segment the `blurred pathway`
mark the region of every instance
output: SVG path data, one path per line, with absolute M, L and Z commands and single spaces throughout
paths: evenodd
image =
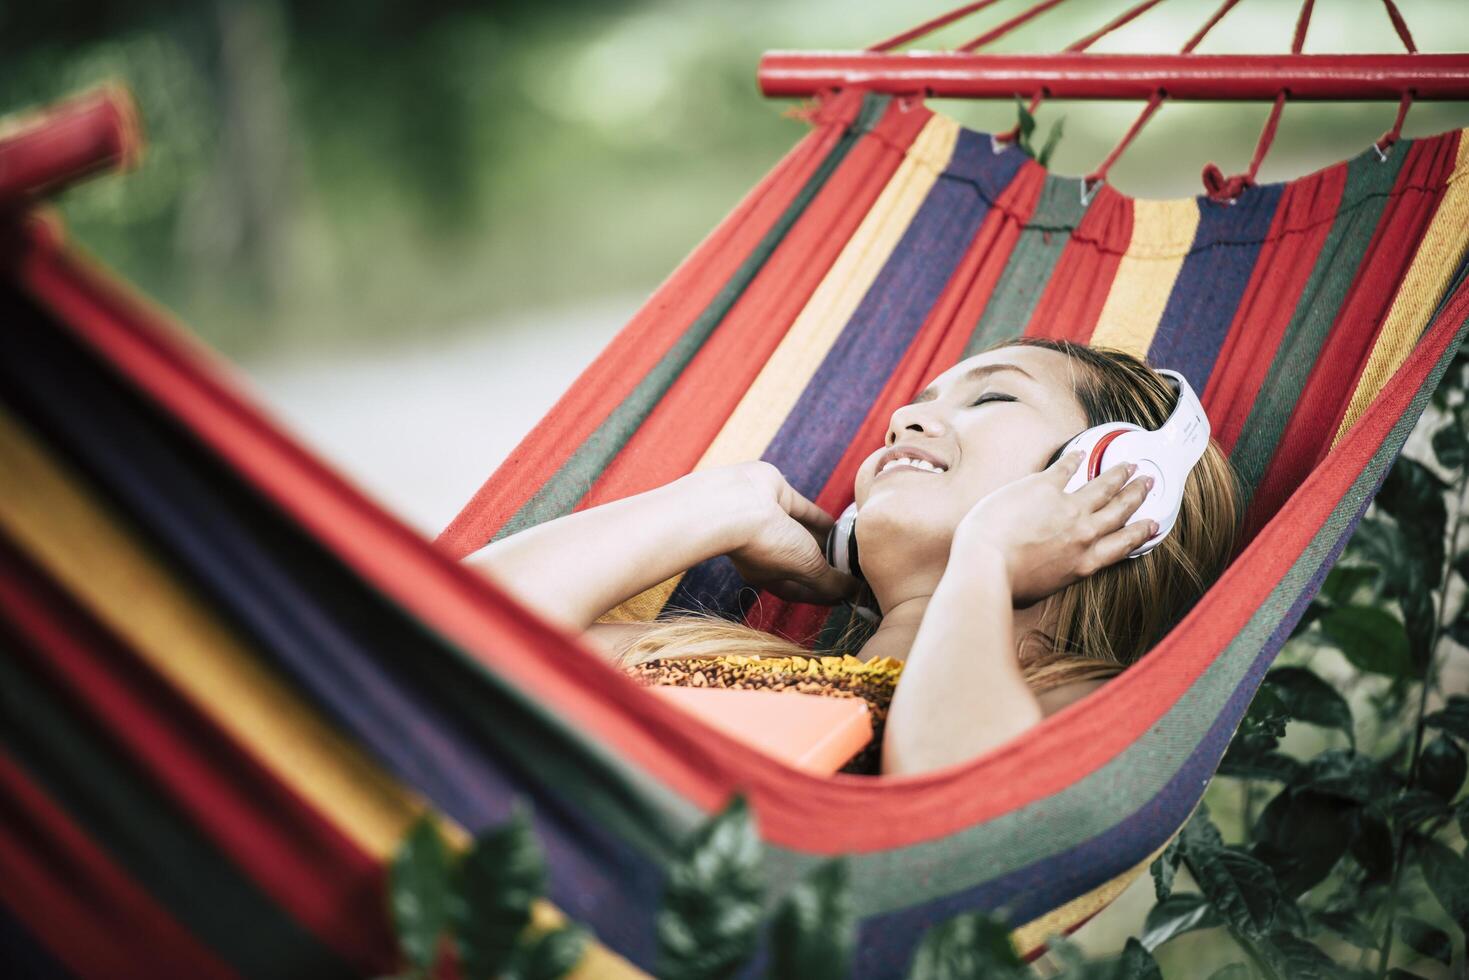
M 267 358 L 238 365 L 262 401 L 297 438 L 394 513 L 432 539 L 639 307 L 642 298 L 624 295 L 591 306 L 535 313 L 414 341 L 399 340 L 360 350 Z

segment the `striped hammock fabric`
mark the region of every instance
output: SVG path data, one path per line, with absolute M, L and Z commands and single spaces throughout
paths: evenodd
M 738 790 L 757 811 L 771 901 L 828 854 L 849 853 L 860 923 L 856 969 L 864 977 L 900 975 L 925 928 L 961 911 L 1009 906 L 1022 951 L 1091 917 L 1143 870 L 1193 811 L 1263 675 L 1339 553 L 1469 328 L 1469 144 L 1463 130 L 1407 141 L 1283 184 L 1249 187 L 1236 202 L 1131 200 L 1104 186 L 1084 205 L 1075 179 L 1062 178 L 919 104 L 846 90 L 822 102 L 809 132 L 656 293 L 433 546 L 364 497 L 281 431 L 232 380 L 230 370 L 139 298 L 65 246 L 54 223 L 36 211 L 5 220 L 0 338 L 0 946 L 27 976 L 325 977 L 385 973 L 395 965 L 384 897 L 385 862 L 418 812 L 434 807 L 457 837 L 506 821 L 517 796 L 530 801 L 551 872 L 550 906 L 597 933 L 580 975 L 634 975 L 655 966 L 653 916 L 677 842 Z M 1117 679 L 998 750 L 959 768 L 899 779 L 806 775 L 693 722 L 509 599 L 456 560 L 499 535 L 725 462 L 764 457 L 833 513 L 848 501 L 853 471 L 895 406 L 965 353 L 1020 332 L 1123 346 L 1188 375 L 1251 492 L 1248 541 L 1219 582 L 1157 647 Z M 770 600 L 745 608 L 728 568 L 714 561 L 638 598 L 618 615 L 646 619 L 670 603 L 709 602 L 791 636 L 815 637 L 827 611 Z

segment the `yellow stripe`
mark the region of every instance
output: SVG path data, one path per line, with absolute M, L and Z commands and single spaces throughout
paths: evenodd
M 1332 443 L 1334 449 L 1413 350 L 1469 244 L 1465 229 L 1469 227 L 1469 129 L 1461 131 L 1454 170 L 1447 179 L 1447 187 L 1426 233 L 1420 241 L 1412 263 L 1398 290 Z
M 155 671 L 208 714 L 244 750 L 254 755 L 277 779 L 310 804 L 361 849 L 380 862 L 389 860 L 412 823 L 426 804 L 325 723 L 265 668 L 255 653 L 210 614 L 205 605 L 149 553 L 148 548 L 41 447 L 19 420 L 0 408 L 0 526 L 73 597 L 134 649 Z M 593 943 L 573 976 L 580 978 L 644 976 L 631 963 Z M 462 851 L 471 841 L 465 830 L 441 814 L 435 814 L 451 846 Z M 545 928 L 564 919 L 551 904 L 543 901 L 536 907 L 535 927 Z
M 1015 948 L 1022 956 L 1043 945 L 1050 935 L 1066 935 L 1066 930 L 1106 907 L 1119 895 L 1167 848 L 1167 841 L 1138 864 L 1092 890 L 1085 893 L 1013 930 L 1009 936 Z
M 1142 357 L 1150 345 L 1181 267 L 1192 245 L 1200 218 L 1194 199 L 1157 201 L 1135 199 L 1132 237 L 1127 252 L 1122 258 L 1090 343 L 1121 349 Z
M 961 126 L 952 119 L 936 113 L 926 123 L 876 201 L 694 469 L 701 469 L 757 459 L 769 444 L 897 246 L 929 192 L 951 160 Z M 647 621 L 655 617 L 679 583 L 680 574 L 627 601 L 604 617 L 604 621 Z

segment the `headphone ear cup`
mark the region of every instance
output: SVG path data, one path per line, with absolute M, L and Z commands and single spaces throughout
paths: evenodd
M 857 507 L 854 501 L 839 516 L 828 534 L 825 549 L 825 555 L 827 562 L 840 571 L 861 581 L 865 581 L 861 573 L 858 558 L 858 549 L 855 529 L 857 514 Z
M 1099 474 L 1102 469 L 1125 460 L 1121 455 L 1113 453 L 1118 458 L 1104 458 L 1112 442 L 1124 433 L 1134 431 L 1146 431 L 1139 426 L 1122 422 L 1110 422 L 1090 428 L 1077 435 L 1063 448 L 1061 456 L 1077 450 L 1084 450 L 1086 455 L 1081 464 L 1069 479 L 1064 491 L 1068 493 L 1075 491 Z

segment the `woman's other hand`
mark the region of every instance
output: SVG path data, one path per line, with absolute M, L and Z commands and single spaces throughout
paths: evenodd
M 740 529 L 737 538 L 741 543 L 727 554 L 746 583 L 790 601 L 832 604 L 856 594 L 857 581 L 831 567 L 824 558 L 824 541 L 835 519 L 791 487 L 775 465 L 761 461 L 730 465 L 692 474 L 690 478 L 716 482 L 718 492 L 707 498 L 729 500 L 727 516 Z
M 1045 470 L 1013 482 L 987 495 L 972 508 L 956 530 L 950 558 L 951 568 L 957 557 L 976 549 L 995 551 L 1004 561 L 1015 606 L 1025 607 L 1074 582 L 1124 558 L 1156 533 L 1156 524 L 1148 520 L 1126 523 L 1129 516 L 1141 505 L 1152 482 L 1146 478 L 1128 482 L 1135 468 L 1130 464 L 1115 465 L 1069 494 L 1064 489 L 1085 453 L 1068 453 Z

